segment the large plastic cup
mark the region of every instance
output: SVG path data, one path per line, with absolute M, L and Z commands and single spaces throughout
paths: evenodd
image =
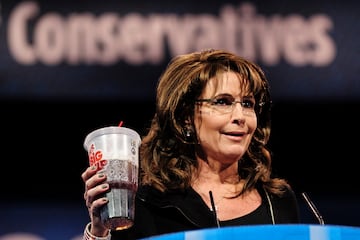
M 84 147 L 88 153 L 89 160 L 89 164 L 97 166 L 98 172 L 104 172 L 107 177 L 107 181 L 110 186 L 110 191 L 105 194 L 109 201 L 101 210 L 101 217 L 103 222 L 109 229 L 116 230 L 127 229 L 133 225 L 135 210 L 135 195 L 138 187 L 139 163 L 139 147 L 141 143 L 140 135 L 135 131 L 129 128 L 114 126 L 109 126 L 95 130 L 87 135 L 84 142 Z

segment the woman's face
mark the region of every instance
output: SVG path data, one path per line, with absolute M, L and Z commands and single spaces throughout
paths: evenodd
M 247 96 L 236 73 L 232 72 L 224 72 L 219 79 L 213 78 L 209 81 L 202 93 L 199 99 L 206 99 L 199 102 L 198 107 L 195 108 L 195 118 L 194 123 L 197 131 L 199 142 L 208 160 L 212 160 L 219 161 L 226 164 L 230 164 L 239 160 L 246 151 L 250 143 L 252 137 L 257 126 L 257 117 L 253 109 L 255 102 L 253 96 Z M 233 100 L 238 101 L 231 107 Z M 212 99 L 212 101 L 206 100 L 207 99 Z M 242 100 L 243 104 L 239 104 Z

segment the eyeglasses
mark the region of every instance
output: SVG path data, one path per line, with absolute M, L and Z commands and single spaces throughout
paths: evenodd
M 252 97 L 247 97 L 243 98 L 240 100 L 235 100 L 235 98 L 231 95 L 220 95 L 212 98 L 206 99 L 197 99 L 196 102 L 204 102 L 208 103 L 210 108 L 216 113 L 220 114 L 224 114 L 232 112 L 237 102 L 241 104 L 243 114 L 249 116 L 255 116 L 255 104 L 256 106 L 255 99 Z

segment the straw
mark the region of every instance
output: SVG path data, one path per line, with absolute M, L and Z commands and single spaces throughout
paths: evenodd
M 119 125 L 118 123 L 118 127 L 122 127 L 123 123 L 123 121 L 120 121 Z

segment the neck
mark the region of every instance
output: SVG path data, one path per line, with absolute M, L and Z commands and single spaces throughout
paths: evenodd
M 198 159 L 198 166 L 197 176 L 194 177 L 196 180 L 222 184 L 225 183 L 234 183 L 234 184 L 238 183 L 240 179 L 238 173 L 238 164 L 237 162 L 230 164 L 224 164 L 218 161 L 212 160 L 208 160 Z

